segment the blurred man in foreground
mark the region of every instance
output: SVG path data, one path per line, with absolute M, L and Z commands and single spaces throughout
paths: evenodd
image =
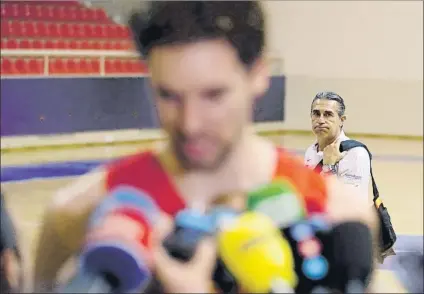
M 267 91 L 269 84 L 269 76 L 264 55 L 264 45 L 265 35 L 263 13 L 257 1 L 221 1 L 199 2 L 159 1 L 153 3 L 150 12 L 133 20 L 133 27 L 139 49 L 148 62 L 151 75 L 151 82 L 161 124 L 169 136 L 169 143 L 165 149 L 157 153 L 149 152 L 136 154 L 101 168 L 81 178 L 55 195 L 46 211 L 35 264 L 35 284 L 38 291 L 52 290 L 59 269 L 67 259 L 78 252 L 83 243 L 89 217 L 93 211 L 114 187 L 125 184 L 142 189 L 152 195 L 163 212 L 163 221 L 172 219 L 176 213 L 186 207 L 210 207 L 218 196 L 234 192 L 246 193 L 259 185 L 270 182 L 274 177 L 282 177 L 291 182 L 305 202 L 305 210 L 309 213 L 318 212 L 327 213 L 332 222 L 351 220 L 360 221 L 375 230 L 375 215 L 356 197 L 356 192 L 341 184 L 334 178 L 325 179 L 304 166 L 295 158 L 254 133 L 251 128 L 253 108 L 256 99 Z

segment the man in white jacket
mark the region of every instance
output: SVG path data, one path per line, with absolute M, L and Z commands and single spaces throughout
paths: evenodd
M 333 92 L 320 92 L 314 97 L 311 107 L 311 116 L 312 130 L 316 136 L 317 140 L 307 149 L 304 160 L 305 165 L 322 173 L 334 174 L 345 183 L 357 188 L 362 196 L 364 201 L 370 202 L 369 194 L 370 170 L 370 160 L 369 155 L 365 148 L 359 147 L 354 148 L 346 152 L 339 152 L 340 142 L 350 139 L 345 134 L 343 130 L 343 125 L 346 119 L 345 110 L 345 104 L 343 98 Z M 322 160 L 322 166 L 318 165 Z

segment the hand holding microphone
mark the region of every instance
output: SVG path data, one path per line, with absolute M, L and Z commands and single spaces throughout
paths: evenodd
M 120 186 L 111 192 L 106 199 L 93 214 L 87 235 L 87 239 L 80 258 L 79 271 L 76 278 L 57 291 L 64 293 L 74 293 L 78 292 L 93 293 L 128 293 L 143 289 L 151 279 L 151 270 L 153 266 L 151 241 L 153 228 L 159 219 L 160 211 L 150 196 L 132 187 Z

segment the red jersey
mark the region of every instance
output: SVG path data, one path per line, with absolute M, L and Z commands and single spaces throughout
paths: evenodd
M 120 185 L 129 185 L 143 190 L 154 198 L 160 208 L 171 216 L 175 216 L 178 212 L 186 207 L 184 200 L 179 194 L 170 177 L 163 168 L 156 155 L 151 152 L 142 152 L 117 161 L 108 166 L 106 183 L 108 191 Z M 307 214 L 324 212 L 326 207 L 327 199 L 327 195 L 326 186 L 323 177 L 303 165 L 301 161 L 282 149 L 278 149 L 278 161 L 276 170 L 274 174 L 274 178 L 282 178 L 290 183 L 295 193 L 303 200 L 305 210 Z

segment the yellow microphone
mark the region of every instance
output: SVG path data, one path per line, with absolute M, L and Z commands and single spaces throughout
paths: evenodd
M 294 291 L 298 281 L 294 267 L 294 258 L 288 241 L 283 238 L 281 233 L 269 217 L 258 212 L 250 211 L 242 214 L 238 217 L 226 222 L 221 223 L 220 231 L 217 237 L 219 252 L 223 262 L 236 279 L 243 290 L 250 293 L 289 293 Z

